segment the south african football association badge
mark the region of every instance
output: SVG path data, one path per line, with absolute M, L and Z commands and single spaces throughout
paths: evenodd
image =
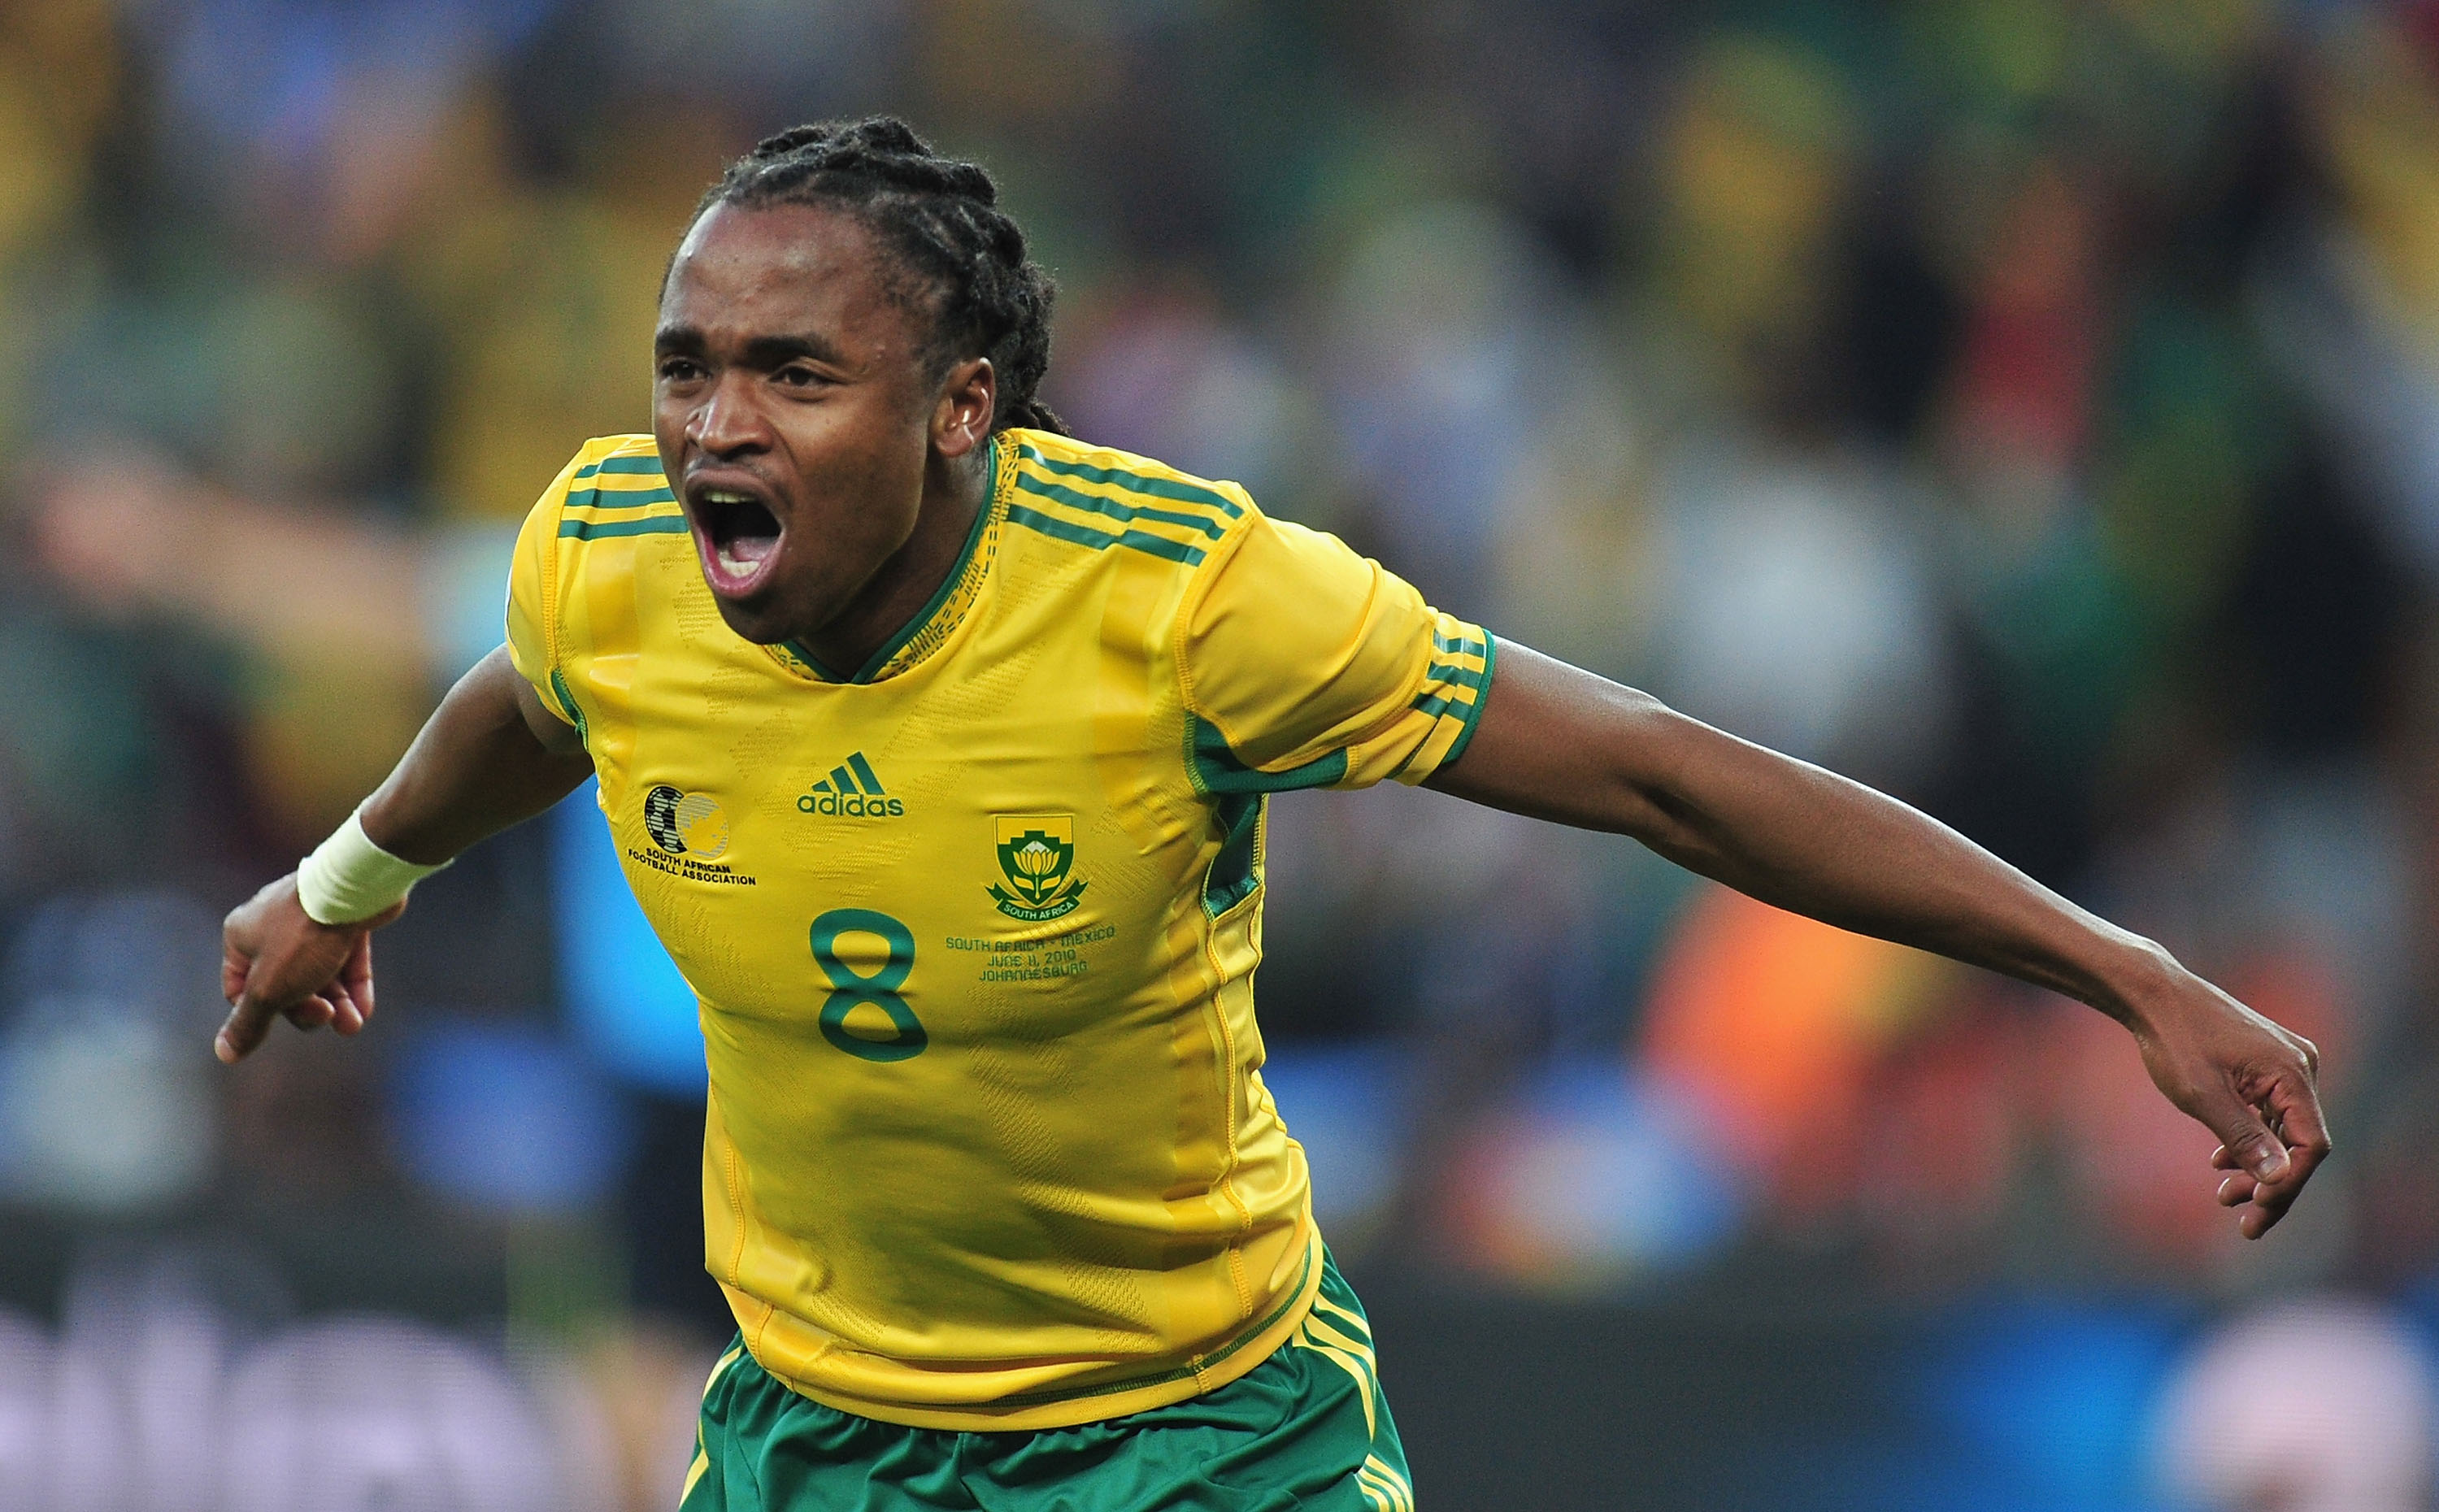
M 998 841 L 995 853 L 1007 885 L 990 884 L 988 889 L 1001 913 L 1027 923 L 1059 918 L 1076 909 L 1087 883 L 1071 878 L 1075 855 L 1073 815 L 996 815 Z
M 641 807 L 643 825 L 652 845 L 626 847 L 628 860 L 664 874 L 696 881 L 725 885 L 757 885 L 757 878 L 739 872 L 721 858 L 728 853 L 731 839 L 728 817 L 716 798 L 707 793 L 685 792 L 669 784 L 657 784 L 645 793 Z

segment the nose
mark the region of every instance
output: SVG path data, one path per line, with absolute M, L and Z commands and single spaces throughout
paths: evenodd
M 698 449 L 713 456 L 729 457 L 768 450 L 768 428 L 752 394 L 750 376 L 732 369 L 721 375 L 687 418 L 685 436 Z

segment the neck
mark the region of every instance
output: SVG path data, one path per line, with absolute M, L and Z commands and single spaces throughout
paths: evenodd
M 845 611 L 817 631 L 801 637 L 798 642 L 825 667 L 842 677 L 850 676 L 904 631 L 959 567 L 978 511 L 983 507 L 989 469 L 988 449 L 952 460 L 935 456 L 927 468 L 924 490 L 913 533 Z

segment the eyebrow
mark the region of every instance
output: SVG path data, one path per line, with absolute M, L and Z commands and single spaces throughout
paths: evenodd
M 751 336 L 743 344 L 742 359 L 749 366 L 772 368 L 795 360 L 808 359 L 832 365 L 844 365 L 844 357 L 839 348 L 819 334 L 805 334 Z M 664 327 L 655 333 L 654 347 L 657 352 L 701 352 L 710 345 L 701 329 L 689 326 Z
M 834 366 L 843 365 L 844 356 L 835 346 L 818 334 L 760 336 L 751 338 L 745 343 L 744 357 L 749 365 L 759 367 L 776 367 L 792 360 L 808 359 Z

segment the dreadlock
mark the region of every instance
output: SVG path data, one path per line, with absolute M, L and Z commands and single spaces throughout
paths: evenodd
M 859 216 L 927 294 L 933 328 L 926 356 L 936 377 L 963 356 L 989 359 L 999 382 L 993 431 L 1020 426 L 1067 434 L 1061 420 L 1036 394 L 1049 363 L 1055 283 L 1047 270 L 1027 258 L 1026 239 L 1014 221 L 996 207 L 997 187 L 983 167 L 940 154 L 899 118 L 874 116 L 862 120 L 800 126 L 763 140 L 728 167 L 697 208 L 697 217 L 719 204 L 752 208 L 794 205 L 842 207 Z

